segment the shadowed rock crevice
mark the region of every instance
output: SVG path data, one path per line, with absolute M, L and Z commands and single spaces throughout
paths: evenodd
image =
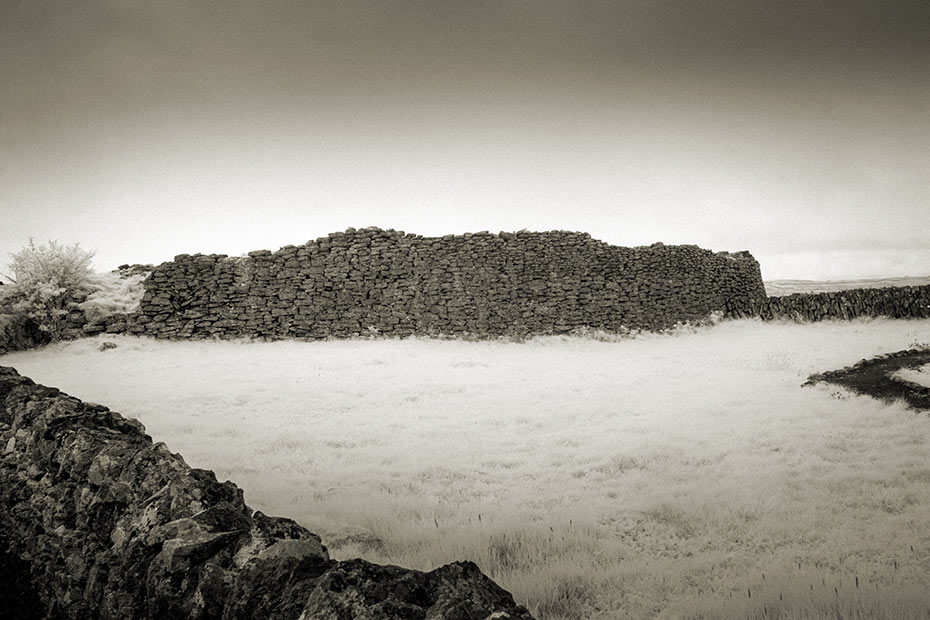
M 6 620 L 39 620 L 45 617 L 44 606 L 30 579 L 30 565 L 14 554 L 7 551 L 10 547 L 9 541 L 4 537 L 0 535 L 0 599 L 3 616 Z
M 212 472 L 191 468 L 162 444 L 154 444 L 139 422 L 35 383 L 10 368 L 0 367 L 0 532 L 0 570 L 19 575 L 19 599 L 5 599 L 18 606 L 21 618 L 179 618 L 228 620 L 250 618 L 282 620 L 337 618 L 442 618 L 452 620 L 530 618 L 528 612 L 470 563 L 456 563 L 425 573 L 359 561 L 333 562 L 317 536 L 292 520 L 252 512 L 244 503 L 242 491 L 230 482 L 219 483 Z
M 915 409 L 930 410 L 930 388 L 895 378 L 891 375 L 900 370 L 907 368 L 916 369 L 930 363 L 930 349 L 910 349 L 883 355 L 867 360 L 863 360 L 850 367 L 809 376 L 804 385 L 811 385 L 821 382 L 828 382 L 843 386 L 855 392 L 886 400 L 902 400 Z

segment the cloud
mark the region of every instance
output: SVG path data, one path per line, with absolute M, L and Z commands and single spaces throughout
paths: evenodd
M 776 3 L 691 0 L 452 2 L 186 2 L 32 0 L 0 3 L 0 205 L 5 217 L 0 246 L 15 251 L 30 236 L 82 241 L 119 264 L 144 245 L 146 263 L 182 251 L 234 251 L 297 242 L 347 226 L 383 225 L 429 234 L 473 229 L 564 228 L 585 230 L 615 244 L 688 243 L 773 254 L 926 247 L 930 134 L 930 46 L 923 30 L 930 4 L 913 2 Z M 123 239 L 112 232 L 129 221 L 165 231 Z

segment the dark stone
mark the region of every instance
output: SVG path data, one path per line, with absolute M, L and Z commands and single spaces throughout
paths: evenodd
M 596 241 L 586 234 L 558 231 L 443 236 L 432 238 L 375 229 L 364 229 L 330 236 L 275 252 L 259 249 L 242 258 L 210 257 L 209 269 L 203 269 L 204 257 L 183 255 L 157 267 L 147 281 L 139 311 L 125 322 L 127 332 L 145 324 L 145 332 L 163 338 L 250 337 L 285 338 L 352 337 L 362 333 L 444 335 L 477 337 L 514 336 L 568 332 L 582 328 L 618 331 L 629 329 L 663 330 L 681 322 L 706 320 L 714 311 L 736 316 L 756 316 L 766 299 L 758 263 L 747 253 L 715 253 L 692 246 L 619 247 Z M 612 290 L 631 290 L 638 295 L 615 296 Z
M 813 385 L 820 382 L 828 382 L 843 386 L 855 392 L 884 400 L 902 400 L 913 408 L 921 410 L 930 410 L 930 388 L 891 378 L 896 371 L 906 368 L 918 368 L 930 363 L 930 349 L 911 349 L 878 356 L 869 360 L 863 360 L 850 367 L 809 376 L 804 386 Z
M 11 351 L 24 350 L 48 344 L 51 340 L 51 335 L 47 332 L 41 330 L 38 323 L 34 320 L 21 314 L 5 314 L 0 308 L 0 354 Z
M 325 618 L 442 618 L 453 620 L 530 617 L 509 595 L 469 564 L 455 564 L 427 573 L 361 563 L 332 561 L 320 538 L 293 520 L 254 513 L 245 504 L 241 490 L 230 482 L 218 482 L 212 471 L 191 468 L 162 444 L 153 444 L 139 422 L 34 383 L 10 368 L 0 367 L 0 566 L 0 602 L 3 618 L 85 619 L 106 618 L 219 620 Z
M 359 559 L 343 562 L 325 573 L 310 596 L 304 611 L 310 617 L 323 619 L 364 618 L 391 620 L 422 620 L 426 618 L 441 618 L 445 620 L 463 620 L 491 617 L 516 620 L 531 618 L 524 608 L 515 605 L 511 596 L 482 574 L 474 564 L 469 562 L 453 563 L 427 573 L 407 570 L 392 566 L 378 566 Z M 461 596 L 461 592 L 469 592 L 468 596 Z
M 40 620 L 46 617 L 45 607 L 30 579 L 30 565 L 13 553 L 8 551 L 8 544 L 4 537 L 0 537 L 0 607 L 4 619 L 11 620 Z
M 776 297 L 768 297 L 757 310 L 757 315 L 766 320 L 783 319 L 802 321 L 815 321 L 833 319 L 851 319 L 859 317 L 922 318 L 930 318 L 930 285 L 917 286 L 855 289 L 834 292 L 795 294 Z

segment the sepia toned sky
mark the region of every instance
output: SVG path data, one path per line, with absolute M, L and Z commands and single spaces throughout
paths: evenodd
M 826 279 L 930 275 L 930 6 L 923 0 L 830 1 L 660 0 L 384 1 L 6 0 L 0 4 L 0 265 L 27 242 L 53 239 L 95 250 L 99 271 L 134 262 L 161 263 L 179 253 L 236 253 L 300 243 L 348 227 L 378 226 L 429 235 L 486 230 L 580 230 L 616 245 L 692 243 L 714 250 L 749 250 L 761 262 L 764 278 Z

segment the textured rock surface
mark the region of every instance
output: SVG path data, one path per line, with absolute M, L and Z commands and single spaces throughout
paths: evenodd
M 594 240 L 587 234 L 563 232 L 476 233 L 433 238 L 376 229 L 348 230 L 297 247 L 289 245 L 276 252 L 256 251 L 241 259 L 218 255 L 182 255 L 157 267 L 146 281 L 141 307 L 127 331 L 167 338 L 238 336 L 321 338 L 377 333 L 392 335 L 522 335 L 566 332 L 579 327 L 619 331 L 625 328 L 663 329 L 678 322 L 703 320 L 716 311 L 738 316 L 752 315 L 765 298 L 759 265 L 748 253 L 715 253 L 692 246 L 616 247 Z
M 930 285 L 916 286 L 853 289 L 835 292 L 800 294 L 768 298 L 758 311 L 762 319 L 776 319 L 785 318 L 810 321 L 829 319 L 850 319 L 860 317 L 919 318 L 930 318 Z
M 6 571 L 28 569 L 19 603 L 22 617 L 71 618 L 125 618 L 266 619 L 363 618 L 528 619 L 530 614 L 470 563 L 453 564 L 425 573 L 358 561 L 334 562 L 317 536 L 293 521 L 254 513 L 244 504 L 242 492 L 230 482 L 218 483 L 212 472 L 191 468 L 162 444 L 153 444 L 140 423 L 19 376 L 13 369 L 0 367 L 0 532 L 0 558 Z M 43 608 L 34 610 L 36 596 Z
M 0 311 L 0 354 L 12 351 L 28 349 L 51 342 L 49 334 L 40 330 L 38 325 L 34 320 L 19 314 L 7 314 Z

